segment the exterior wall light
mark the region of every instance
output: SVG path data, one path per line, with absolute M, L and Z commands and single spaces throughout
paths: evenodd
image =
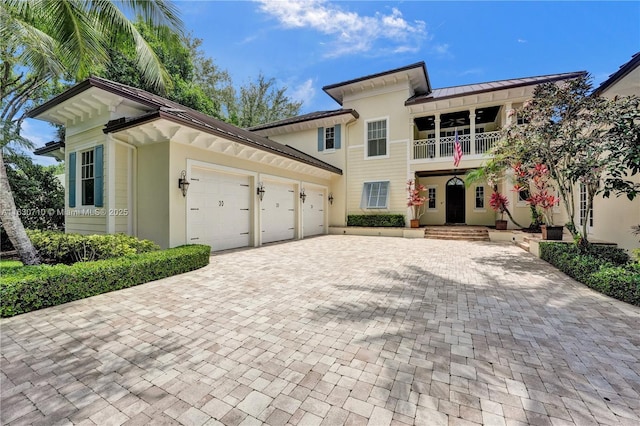
M 182 193 L 183 197 L 186 197 L 190 183 L 187 179 L 186 176 L 186 171 L 182 170 L 180 174 L 180 177 L 178 182 L 178 186 L 180 189 Z
M 259 182 L 257 188 L 256 193 L 259 198 L 260 201 L 262 201 L 264 196 L 265 190 L 263 182 Z
M 333 194 L 331 193 L 329 193 L 328 198 L 329 203 L 332 205 L 334 200 Z
M 302 188 L 300 194 L 300 198 L 303 204 L 305 202 L 307 195 L 305 194 L 305 190 L 306 189 Z

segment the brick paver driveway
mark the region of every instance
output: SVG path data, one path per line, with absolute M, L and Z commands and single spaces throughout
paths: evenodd
M 640 420 L 640 309 L 587 290 L 545 263 L 510 245 L 345 236 L 329 236 L 214 256 L 211 265 L 199 271 L 2 321 L 2 424 L 25 423 L 139 424 L 180 423 L 189 425 L 222 424 L 397 424 L 637 424 Z

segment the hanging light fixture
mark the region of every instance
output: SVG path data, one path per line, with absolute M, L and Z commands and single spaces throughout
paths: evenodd
M 262 201 L 264 196 L 265 190 L 263 182 L 259 182 L 257 188 L 256 193 L 259 198 L 260 201 Z
M 186 171 L 182 170 L 180 174 L 178 185 L 182 193 L 183 197 L 186 197 L 187 193 L 190 183 L 187 179 L 186 176 Z

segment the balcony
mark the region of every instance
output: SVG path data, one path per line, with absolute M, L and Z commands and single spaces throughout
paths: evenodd
M 455 140 L 455 136 L 440 136 L 438 146 L 435 138 L 415 140 L 413 142 L 413 160 L 445 158 L 453 157 Z M 490 131 L 492 132 L 476 133 L 473 141 L 470 134 L 459 135 L 458 139 L 464 155 L 481 155 L 491 151 L 491 150 L 500 138 L 500 131 Z

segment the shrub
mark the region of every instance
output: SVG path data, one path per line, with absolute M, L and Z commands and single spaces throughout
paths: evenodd
M 160 250 L 158 245 L 148 240 L 140 240 L 134 237 L 122 234 L 87 235 L 75 234 L 68 234 L 56 231 L 49 231 L 29 230 L 28 235 L 39 254 L 49 263 L 58 263 L 71 264 L 77 262 L 83 262 L 108 259 Z
M 89 262 L 82 262 L 71 265 L 50 265 L 28 266 L 4 269 L 0 288 L 0 316 L 7 317 L 96 295 L 137 285 L 201 268 L 209 263 L 210 247 L 202 245 L 189 245 L 161 251 L 154 251 L 125 257 Z
M 629 263 L 629 258 L 623 250 L 608 246 L 591 246 L 587 252 L 580 252 L 577 246 L 563 243 L 541 242 L 540 247 L 540 255 L 542 259 L 552 264 L 578 281 L 604 294 L 629 303 L 640 306 L 640 263 Z
M 347 222 L 347 226 L 376 227 L 405 227 L 405 219 L 404 215 L 396 214 L 380 214 L 378 215 L 348 215 Z

